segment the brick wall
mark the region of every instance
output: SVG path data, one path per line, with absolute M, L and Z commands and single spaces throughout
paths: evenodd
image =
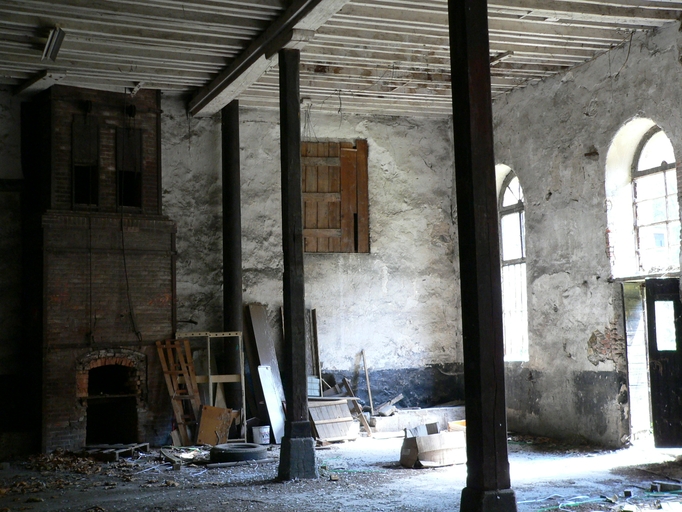
M 143 158 L 142 168 L 143 178 L 142 211 L 148 214 L 158 214 L 162 211 L 159 199 L 160 175 L 157 137 L 158 133 L 158 118 L 160 112 L 156 90 L 141 90 L 133 98 L 129 95 L 59 86 L 54 86 L 48 91 L 52 112 L 52 143 L 55 150 L 53 155 L 51 209 L 72 210 L 71 127 L 75 117 L 89 116 L 97 121 L 99 129 L 100 204 L 98 210 L 102 212 L 117 211 L 116 198 L 116 128 L 133 128 L 142 130 Z M 128 115 L 131 106 L 135 107 L 135 117 Z M 87 104 L 92 109 L 86 114 Z
M 42 382 L 43 386 L 42 407 L 42 447 L 46 452 L 56 448 L 79 449 L 85 444 L 87 428 L 87 373 L 93 365 L 115 364 L 135 368 L 140 383 L 137 399 L 138 442 L 166 443 L 171 427 L 171 409 L 154 342 L 174 336 L 175 326 L 175 224 L 161 215 L 158 128 L 158 94 L 154 91 L 139 91 L 136 96 L 55 86 L 25 108 L 22 123 L 25 174 L 31 177 L 25 196 L 24 229 L 27 301 L 25 310 L 37 312 L 36 320 L 27 322 L 27 341 L 42 346 Z M 88 116 L 98 127 L 99 203 L 94 206 L 73 205 L 72 158 L 72 125 L 76 116 Z M 116 169 L 116 129 L 125 127 L 142 130 L 142 208 L 118 208 Z M 43 153 L 41 157 L 32 156 L 35 151 Z

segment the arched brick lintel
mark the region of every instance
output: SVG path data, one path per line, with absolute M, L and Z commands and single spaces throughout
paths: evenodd
M 109 349 L 91 352 L 78 359 L 76 363 L 77 395 L 78 398 L 87 398 L 88 394 L 88 385 L 89 371 L 94 368 L 109 365 L 118 365 L 135 368 L 137 372 L 139 383 L 146 383 L 146 358 L 145 354 L 128 349 Z

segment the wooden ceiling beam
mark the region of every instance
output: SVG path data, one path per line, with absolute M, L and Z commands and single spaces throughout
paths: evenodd
M 42 70 L 35 76 L 18 87 L 15 92 L 16 95 L 21 95 L 25 97 L 31 96 L 48 88 L 60 81 L 67 75 L 64 72 L 55 70 Z
M 258 72 L 264 72 L 271 64 L 273 55 L 287 44 L 287 34 L 293 35 L 295 31 L 308 31 L 313 32 L 340 9 L 349 0 L 295 0 L 290 7 L 247 47 L 245 51 L 238 57 L 208 85 L 201 89 L 192 99 L 189 104 L 189 112 L 193 115 L 210 115 L 217 112 L 239 94 L 244 88 L 246 81 L 242 81 L 239 87 L 229 87 L 237 80 L 248 72 L 248 80 L 256 81 Z M 301 40 L 294 44 L 300 49 Z

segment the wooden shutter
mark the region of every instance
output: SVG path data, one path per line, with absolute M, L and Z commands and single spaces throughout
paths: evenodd
M 356 140 L 355 144 L 348 142 L 302 142 L 302 186 L 304 206 L 303 220 L 304 248 L 305 252 L 331 253 L 338 252 L 369 252 L 369 220 L 368 197 L 367 140 Z

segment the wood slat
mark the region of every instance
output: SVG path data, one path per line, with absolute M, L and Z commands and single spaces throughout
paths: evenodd
M 304 228 L 303 231 L 304 236 L 309 237 L 313 237 L 318 238 L 322 237 L 333 238 L 341 238 L 342 234 L 341 229 L 331 228 Z M 319 251 L 322 252 L 329 252 L 327 251 Z
M 340 192 L 304 192 L 303 197 L 304 201 L 309 202 L 325 203 L 338 202 L 341 200 Z M 329 179 L 327 174 L 326 182 L 328 187 Z
M 327 162 L 318 164 L 318 180 L 317 187 L 318 193 L 325 193 L 329 192 L 329 165 Z M 329 226 L 329 222 L 328 209 L 325 204 L 317 204 L 317 227 L 321 229 L 326 230 Z M 329 142 L 320 142 L 318 148 L 318 158 L 328 159 L 329 151 Z M 327 235 L 318 236 L 318 252 L 327 253 L 329 245 Z
M 317 213 L 318 205 L 316 201 L 306 201 L 304 195 L 304 229 L 313 229 L 317 228 Z M 304 165 L 303 170 L 305 177 L 305 187 L 302 192 L 317 192 L 317 174 L 318 170 L 316 165 Z M 304 239 L 304 246 L 305 252 L 313 253 L 317 251 L 318 243 L 317 238 L 306 236 Z M 314 142 L 308 142 L 306 145 L 306 157 L 318 157 L 319 144 Z
M 309 156 L 302 156 L 302 164 L 308 166 L 340 166 L 340 161 L 338 157 L 319 156 L 315 157 Z M 320 144 L 328 147 L 329 143 L 325 142 Z
M 357 153 L 356 159 L 357 193 L 357 253 L 369 253 L 369 223 L 368 168 L 368 144 L 366 140 L 359 139 L 356 141 Z
M 329 166 L 329 173 L 328 182 L 330 191 L 338 191 L 339 195 L 339 202 L 331 202 L 327 205 L 328 215 L 328 228 L 341 229 L 340 218 L 341 201 L 340 198 L 340 158 L 339 160 L 339 166 Z M 340 252 L 341 244 L 341 237 L 329 238 L 328 245 L 329 252 Z M 340 154 L 339 142 L 331 142 L 329 145 L 329 157 L 339 158 Z
M 340 153 L 341 161 L 341 172 L 340 174 L 341 184 L 341 252 L 355 253 L 355 213 L 357 209 L 356 174 L 356 156 L 357 152 L 355 149 L 343 148 Z

